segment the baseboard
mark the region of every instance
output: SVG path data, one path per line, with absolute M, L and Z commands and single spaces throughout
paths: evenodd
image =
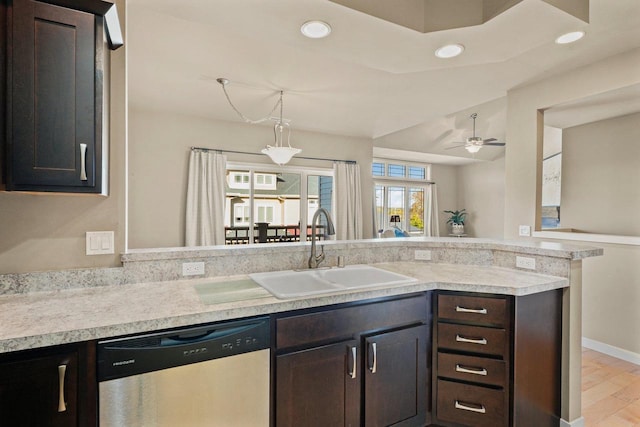
M 560 419 L 560 423 L 559 427 L 583 427 L 585 426 L 585 422 L 583 417 L 579 417 L 571 422 L 568 422 L 563 419 Z
M 586 338 L 587 337 L 582 337 L 582 346 L 619 359 L 638 365 L 640 365 L 640 354 L 636 353 L 623 349 L 600 342 Z

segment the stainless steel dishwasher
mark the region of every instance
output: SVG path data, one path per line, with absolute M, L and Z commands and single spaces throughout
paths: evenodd
M 260 318 L 227 322 L 98 342 L 99 427 L 257 427 L 269 425 L 269 369 L 270 365 L 269 336 L 269 318 Z

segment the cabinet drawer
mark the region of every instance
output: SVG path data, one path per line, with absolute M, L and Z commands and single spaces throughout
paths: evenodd
M 506 362 L 499 360 L 486 358 L 445 353 L 438 353 L 438 376 L 443 377 L 468 381 L 497 386 L 506 387 Z
M 436 415 L 439 420 L 477 427 L 491 427 L 506 426 L 507 422 L 504 391 L 441 380 L 437 381 L 437 400 Z
M 438 296 L 438 318 L 454 321 L 467 322 L 482 325 L 501 327 L 506 327 L 507 309 L 507 300 L 503 298 L 492 298 L 472 296 L 442 294 Z
M 429 314 L 427 295 L 419 295 L 401 299 L 337 308 L 276 319 L 276 345 L 278 349 L 294 346 L 306 345 L 319 342 L 326 342 L 352 336 L 358 333 L 384 328 L 388 329 L 427 321 Z
M 506 331 L 502 329 L 491 328 L 454 324 L 438 323 L 438 331 L 437 344 L 439 349 L 448 349 L 500 356 L 504 357 L 507 353 L 505 348 L 506 346 Z

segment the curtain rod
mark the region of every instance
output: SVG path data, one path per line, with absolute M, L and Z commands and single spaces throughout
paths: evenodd
M 198 147 L 191 146 L 192 151 L 196 150 L 203 151 L 213 151 L 221 153 L 231 153 L 238 154 L 255 155 L 264 156 L 264 154 L 260 153 L 230 150 L 218 149 Z M 323 158 L 312 157 L 298 156 L 294 156 L 294 158 L 308 160 L 328 161 L 333 162 L 340 162 L 350 164 L 356 164 L 357 162 L 353 160 L 343 160 Z

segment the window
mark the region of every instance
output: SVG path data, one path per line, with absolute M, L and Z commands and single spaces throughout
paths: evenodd
M 396 161 L 387 162 L 383 161 L 374 161 L 372 169 L 375 185 L 374 189 L 376 210 L 376 219 L 379 232 L 389 229 L 397 229 L 412 234 L 420 234 L 424 233 L 425 211 L 425 196 L 430 174 L 430 167 L 426 164 L 412 164 Z M 399 218 L 399 222 L 394 222 Z
M 226 244 L 297 241 L 306 239 L 308 232 L 307 227 L 316 211 L 320 206 L 332 212 L 333 185 L 333 170 L 267 166 L 263 165 L 241 165 L 228 163 L 225 214 Z

